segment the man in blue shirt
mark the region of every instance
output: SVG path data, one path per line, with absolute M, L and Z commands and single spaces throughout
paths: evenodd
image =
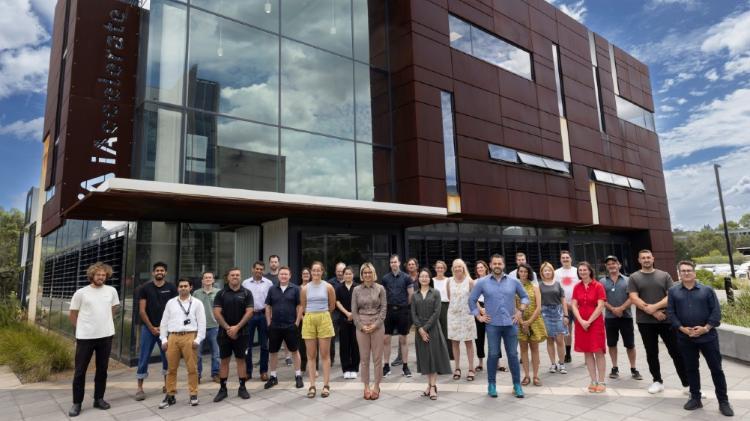
M 270 367 L 270 376 L 263 388 L 268 389 L 278 384 L 276 368 L 278 364 L 277 354 L 281 347 L 282 341 L 286 346 L 287 350 L 292 354 L 295 373 L 295 388 L 303 388 L 303 384 L 300 366 L 301 362 L 298 350 L 299 343 L 297 329 L 301 322 L 303 313 L 300 298 L 300 287 L 290 282 L 291 274 L 289 267 L 283 266 L 278 270 L 278 283 L 269 289 L 266 299 L 265 315 L 268 327 Z
M 476 282 L 469 298 L 469 306 L 471 311 L 480 322 L 485 323 L 489 349 L 488 362 L 488 396 L 497 397 L 496 384 L 496 371 L 501 339 L 505 344 L 506 355 L 509 363 L 512 378 L 514 395 L 519 398 L 523 398 L 524 394 L 520 382 L 520 370 L 518 354 L 518 325 L 522 319 L 522 314 L 530 302 L 528 296 L 520 282 L 504 273 L 505 264 L 503 256 L 494 253 L 490 262 L 492 273 Z M 485 314 L 481 315 L 477 303 L 479 296 L 484 295 L 484 302 Z M 520 297 L 520 306 L 516 309 L 516 294 Z
M 385 288 L 388 306 L 384 323 L 385 332 L 383 354 L 384 365 L 383 370 L 383 376 L 389 376 L 391 371 L 389 364 L 391 348 L 391 337 L 394 333 L 399 335 L 399 345 L 403 363 L 403 375 L 407 377 L 413 377 L 407 364 L 408 358 L 407 335 L 411 327 L 410 318 L 410 304 L 414 290 L 411 278 L 405 273 L 400 271 L 400 257 L 394 253 L 389 260 L 391 271 L 383 276 L 380 284 Z
M 687 411 L 702 408 L 700 387 L 699 352 L 703 355 L 710 370 L 720 411 L 724 416 L 733 416 L 734 412 L 728 400 L 726 379 L 721 364 L 721 356 L 718 337 L 715 328 L 719 326 L 721 317 L 719 302 L 713 289 L 709 286 L 696 282 L 695 264 L 690 261 L 680 261 L 678 265 L 681 282 L 670 288 L 668 292 L 667 313 L 673 327 L 677 332 L 677 344 L 684 362 L 690 390 L 690 400 L 683 406 Z

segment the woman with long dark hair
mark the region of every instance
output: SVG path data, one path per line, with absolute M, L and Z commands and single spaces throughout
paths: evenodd
M 356 328 L 353 322 L 353 315 L 351 306 L 353 289 L 355 288 L 353 269 L 348 265 L 344 270 L 343 282 L 336 287 L 336 307 L 341 313 L 341 318 L 339 322 L 339 332 L 340 360 L 343 373 L 345 379 L 356 379 L 359 370 L 360 358 L 356 335 Z
M 517 277 L 529 297 L 530 302 L 522 314 L 522 319 L 518 331 L 518 336 L 521 353 L 521 359 L 524 376 L 521 384 L 525 386 L 532 382 L 529 376 L 530 371 L 529 366 L 531 365 L 533 373 L 533 384 L 540 387 L 542 384 L 539 378 L 539 343 L 545 341 L 547 336 L 546 330 L 543 319 L 541 317 L 541 295 L 539 286 L 532 282 L 533 272 L 531 266 L 525 263 L 520 263 L 517 269 Z M 518 308 L 521 304 L 520 299 L 516 296 L 516 305 Z

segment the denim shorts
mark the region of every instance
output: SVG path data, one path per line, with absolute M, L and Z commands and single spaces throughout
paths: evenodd
M 548 338 L 553 338 L 560 334 L 567 335 L 568 331 L 563 320 L 563 312 L 562 305 L 559 304 L 555 305 L 542 305 L 541 312 L 547 332 Z

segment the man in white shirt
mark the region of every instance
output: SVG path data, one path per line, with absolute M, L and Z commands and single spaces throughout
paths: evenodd
M 572 266 L 573 261 L 571 253 L 566 250 L 561 250 L 560 257 L 561 267 L 555 270 L 555 281 L 559 282 L 562 287 L 565 294 L 566 301 L 570 304 L 574 287 L 580 282 L 577 272 L 577 268 Z M 571 363 L 571 348 L 574 317 L 572 315 L 572 311 L 569 305 L 569 314 L 564 316 L 564 322 L 568 329 L 568 334 L 565 339 L 566 352 L 564 362 Z
M 188 376 L 188 381 L 190 396 L 190 406 L 198 406 L 198 385 L 197 362 L 198 349 L 206 334 L 206 317 L 204 307 L 201 301 L 191 296 L 192 282 L 188 279 L 183 278 L 178 281 L 178 296 L 169 300 L 166 304 L 160 325 L 160 335 L 161 345 L 166 354 L 168 365 L 166 383 L 167 391 L 164 399 L 158 407 L 162 409 L 175 404 L 176 383 L 177 371 L 179 367 L 181 358 L 185 359 Z
M 249 335 L 249 341 L 246 356 L 246 366 L 248 378 L 252 378 L 253 363 L 252 354 L 256 328 L 258 340 L 260 347 L 260 380 L 264 382 L 268 380 L 268 362 L 269 358 L 268 339 L 268 328 L 265 313 L 266 300 L 269 289 L 273 286 L 273 282 L 263 276 L 264 264 L 262 261 L 257 261 L 253 264 L 252 273 L 252 277 L 243 281 L 242 286 L 251 292 L 253 299 L 253 317 L 248 321 Z
M 117 291 L 112 287 L 104 284 L 113 274 L 112 266 L 98 262 L 89 267 L 86 273 L 91 285 L 78 289 L 71 298 L 69 317 L 71 323 L 75 329 L 76 344 L 75 359 L 75 372 L 73 382 L 73 404 L 68 415 L 74 417 L 79 415 L 84 395 L 86 372 L 94 351 L 96 354 L 96 365 L 94 399 L 94 407 L 105 410 L 110 408 L 110 404 L 103 399 L 106 387 L 107 372 L 113 337 L 115 333 L 113 317 L 120 304 Z

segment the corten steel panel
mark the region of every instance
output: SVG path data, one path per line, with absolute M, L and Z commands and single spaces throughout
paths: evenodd
M 56 166 L 53 183 L 56 187 L 55 199 L 44 205 L 42 234 L 47 234 L 58 226 L 68 209 L 77 203 L 80 197 L 98 182 L 109 176 L 129 177 L 133 130 L 133 113 L 136 83 L 139 20 L 140 8 L 115 0 L 70 0 L 67 52 L 62 98 L 63 108 Z M 56 13 L 55 27 L 63 26 L 64 12 Z M 56 118 L 48 115 L 44 126 Z M 58 58 L 52 57 L 53 64 Z

